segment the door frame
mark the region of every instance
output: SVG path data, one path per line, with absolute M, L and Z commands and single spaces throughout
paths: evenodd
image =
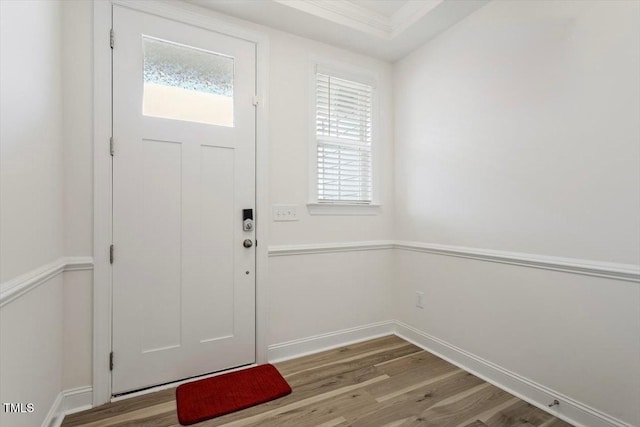
M 110 154 L 110 139 L 112 135 L 112 51 L 110 47 L 110 31 L 112 27 L 112 8 L 115 4 L 209 30 L 251 42 L 256 45 L 256 92 L 258 103 L 256 110 L 256 274 L 255 352 L 256 364 L 267 363 L 267 350 L 266 333 L 267 327 L 268 255 L 267 228 L 269 224 L 268 183 L 268 73 L 268 39 L 266 34 L 249 30 L 239 25 L 229 23 L 227 16 L 191 4 L 172 2 L 113 0 L 105 0 L 93 2 L 93 66 L 93 148 L 94 152 L 93 251 L 94 260 L 93 287 L 93 407 L 111 401 L 111 372 L 109 368 L 109 355 L 112 349 L 112 269 L 109 260 L 109 248 L 112 242 L 112 158 Z M 117 49 L 118 38 L 116 33 L 113 47 Z M 117 247 L 114 255 L 117 263 Z

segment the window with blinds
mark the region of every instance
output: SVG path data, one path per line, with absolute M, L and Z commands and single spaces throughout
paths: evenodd
M 372 110 L 373 86 L 340 78 L 321 72 L 316 72 L 316 131 L 317 153 L 317 202 L 351 203 L 368 204 L 372 202 Z

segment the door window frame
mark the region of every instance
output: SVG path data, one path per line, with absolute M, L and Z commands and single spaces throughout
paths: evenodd
M 256 247 L 256 264 L 255 289 L 256 301 L 255 358 L 257 364 L 267 363 L 267 346 L 266 335 L 267 325 L 266 296 L 268 292 L 267 272 L 268 200 L 268 118 L 267 101 L 268 37 L 263 33 L 247 30 L 240 26 L 230 24 L 214 13 L 191 4 L 170 4 L 158 2 L 140 2 L 120 0 L 93 3 L 94 32 L 93 59 L 93 101 L 94 195 L 93 254 L 94 260 L 93 283 L 93 380 L 92 395 L 93 407 L 112 401 L 110 361 L 112 330 L 112 272 L 109 253 L 112 242 L 112 157 L 110 153 L 110 139 L 112 135 L 112 50 L 110 46 L 110 34 L 112 26 L 112 7 L 117 5 L 195 26 L 254 43 L 256 47 L 256 144 L 256 241 L 261 242 Z M 114 34 L 114 48 L 117 49 L 117 34 Z M 117 261 L 117 248 L 114 255 Z

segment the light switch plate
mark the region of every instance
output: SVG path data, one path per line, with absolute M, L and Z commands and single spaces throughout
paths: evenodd
M 297 205 L 273 205 L 273 220 L 277 222 L 282 221 L 298 221 L 297 209 Z

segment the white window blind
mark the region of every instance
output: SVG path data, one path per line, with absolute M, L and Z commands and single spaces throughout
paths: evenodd
M 316 71 L 316 130 L 317 152 L 317 197 L 319 202 L 372 203 L 372 162 L 371 155 L 372 133 L 372 107 L 373 87 L 368 85 L 340 78 Z

